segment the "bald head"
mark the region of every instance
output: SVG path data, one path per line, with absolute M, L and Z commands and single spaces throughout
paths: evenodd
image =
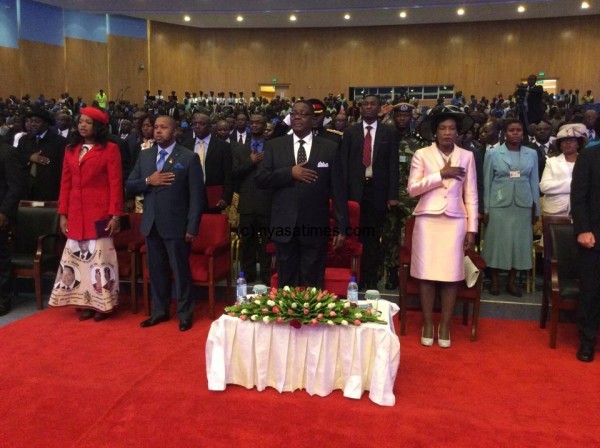
M 592 130 L 596 128 L 595 127 L 597 123 L 599 114 L 594 110 L 590 109 L 585 112 L 583 118 L 584 123 L 588 129 Z

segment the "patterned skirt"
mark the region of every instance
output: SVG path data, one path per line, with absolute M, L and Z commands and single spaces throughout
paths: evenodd
M 119 279 L 117 257 L 112 238 L 102 238 L 94 240 L 79 240 L 68 239 L 63 254 L 49 303 L 50 306 L 57 307 L 70 305 L 79 307 L 92 309 L 98 312 L 110 312 L 118 305 L 119 285 Z

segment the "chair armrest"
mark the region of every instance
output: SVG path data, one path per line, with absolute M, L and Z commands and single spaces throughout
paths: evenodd
M 478 253 L 473 250 L 467 250 L 465 255 L 468 255 L 471 260 L 480 271 L 486 268 L 487 266 L 486 262 L 485 261 Z
M 140 240 L 135 240 L 130 242 L 127 247 L 128 252 L 138 252 L 145 244 L 145 240 L 143 239 L 138 239 Z
M 39 260 L 46 251 L 52 250 L 52 247 L 48 247 L 51 240 L 55 246 L 59 242 L 63 235 L 59 234 L 46 234 L 38 237 L 36 250 L 36 254 L 34 260 Z
M 229 241 L 225 241 L 216 245 L 210 246 L 205 250 L 205 254 L 211 256 L 215 257 L 229 252 L 231 249 L 231 242 Z
M 559 290 L 558 268 L 558 262 L 554 257 L 551 261 L 551 290 L 553 294 L 555 294 L 559 295 L 560 289 Z

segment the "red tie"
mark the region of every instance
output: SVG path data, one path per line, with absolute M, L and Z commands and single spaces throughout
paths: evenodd
M 372 142 L 372 138 L 370 133 L 372 128 L 372 126 L 367 126 L 366 129 L 367 129 L 367 133 L 364 139 L 363 150 L 363 164 L 366 168 L 367 167 L 371 165 L 371 158 Z
M 244 143 L 243 139 L 242 134 L 239 134 L 239 142 L 237 143 L 242 144 Z

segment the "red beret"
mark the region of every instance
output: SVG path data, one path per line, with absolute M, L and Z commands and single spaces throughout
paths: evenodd
M 108 124 L 109 120 L 108 115 L 99 109 L 94 107 L 84 107 L 80 109 L 80 115 L 85 115 L 103 124 Z

